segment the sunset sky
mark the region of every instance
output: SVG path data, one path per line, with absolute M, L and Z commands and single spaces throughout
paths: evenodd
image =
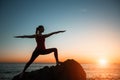
M 43 25 L 45 26 L 45 30 L 44 34 L 60 30 L 66 30 L 66 32 L 64 33 L 54 35 L 46 39 L 46 48 L 50 48 L 55 47 L 58 49 L 59 57 L 60 61 L 63 61 L 67 59 L 74 59 L 80 62 L 81 63 L 96 63 L 101 59 L 105 59 L 109 63 L 120 63 L 120 0 L 0 0 L 0 62 L 27 62 L 30 58 L 34 49 L 35 49 L 36 45 L 36 43 L 34 39 L 23 39 L 13 38 L 14 36 L 21 35 L 31 35 L 35 33 L 35 30 L 38 25 Z M 34 61 L 37 62 L 55 62 L 54 56 L 53 53 L 51 54 L 45 55 L 41 55 Z

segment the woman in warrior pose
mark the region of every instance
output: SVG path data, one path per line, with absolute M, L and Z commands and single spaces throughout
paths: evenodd
M 56 64 L 57 64 L 61 63 L 59 62 L 57 48 L 52 48 L 46 49 L 45 46 L 45 38 L 46 38 L 54 34 L 61 33 L 61 32 L 65 32 L 65 30 L 63 31 L 58 31 L 47 34 L 43 34 L 45 35 L 41 34 L 44 32 L 44 26 L 41 25 L 36 28 L 36 32 L 35 35 L 27 35 L 19 36 L 15 36 L 15 38 L 35 38 L 37 45 L 37 46 L 33 52 L 31 57 L 27 64 L 25 66 L 22 73 L 24 73 L 26 70 L 35 59 L 40 55 L 44 55 L 48 54 L 52 52 L 54 52 L 54 55 L 56 60 Z

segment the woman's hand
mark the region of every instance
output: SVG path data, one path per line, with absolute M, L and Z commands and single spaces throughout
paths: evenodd
M 14 38 L 24 38 L 24 36 L 14 36 Z
M 62 30 L 64 31 L 57 31 L 60 33 L 61 32 L 65 32 L 67 30 Z

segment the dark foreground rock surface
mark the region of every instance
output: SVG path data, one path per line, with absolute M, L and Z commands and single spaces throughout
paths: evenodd
M 84 70 L 80 64 L 74 60 L 66 60 L 66 61 L 59 65 L 53 66 L 50 67 L 46 66 L 44 68 L 37 70 L 29 72 L 26 72 L 21 79 L 20 76 L 19 78 L 20 74 L 15 76 L 14 76 L 12 80 L 86 80 L 86 74 Z

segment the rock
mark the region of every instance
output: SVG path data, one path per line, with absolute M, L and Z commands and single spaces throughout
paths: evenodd
M 44 68 L 37 70 L 29 72 L 25 72 L 25 73 L 22 78 L 19 77 L 20 75 L 21 74 L 14 76 L 12 80 L 86 80 L 86 74 L 84 70 L 80 64 L 74 60 L 66 60 L 66 61 L 60 64 L 61 65 L 51 66 L 52 67 L 45 66 Z

